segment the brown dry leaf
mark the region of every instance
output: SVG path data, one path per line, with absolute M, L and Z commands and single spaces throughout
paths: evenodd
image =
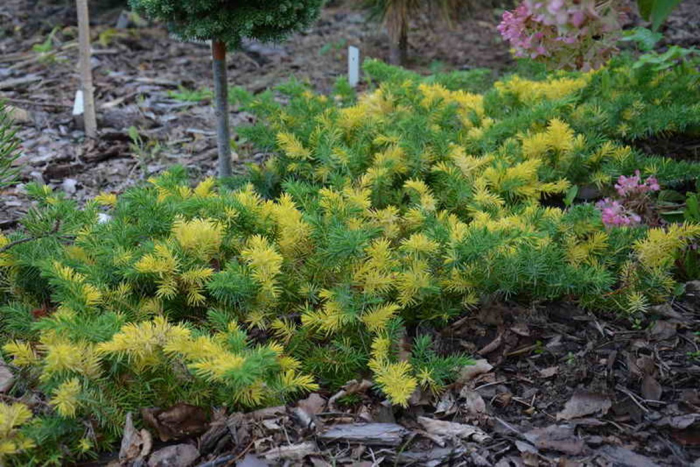
M 652 400 L 656 401 L 660 400 L 663 392 L 663 390 L 661 385 L 653 376 L 647 375 L 643 378 L 641 385 L 641 392 L 643 397 L 647 400 Z
M 559 412 L 556 416 L 557 420 L 569 420 L 595 414 L 602 415 L 606 414 L 612 405 L 612 401 L 604 394 L 596 393 L 583 390 L 577 390 L 566 404 L 563 411 Z
M 502 345 L 503 341 L 503 334 L 499 334 L 495 339 L 478 351 L 479 355 L 485 355 L 495 351 Z
M 298 407 L 306 412 L 310 416 L 314 416 L 324 411 L 326 407 L 326 399 L 321 396 L 317 393 L 312 393 L 305 399 L 300 400 L 298 403 Z
M 153 453 L 150 457 L 148 463 L 148 467 L 189 467 L 193 466 L 200 456 L 198 450 L 193 446 L 189 444 L 178 444 L 165 447 Z
M 328 407 L 330 411 L 337 411 L 336 405 L 337 400 L 347 395 L 356 394 L 363 394 L 373 386 L 372 382 L 368 380 L 352 380 L 345 384 L 342 389 L 332 396 L 328 401 Z
M 11 389 L 15 381 L 14 376 L 8 365 L 4 361 L 0 356 L 0 393 L 5 393 Z
M 273 418 L 278 418 L 286 415 L 286 406 L 275 406 L 261 409 L 251 412 L 246 415 L 253 420 L 261 420 Z
M 460 393 L 460 397 L 465 400 L 463 405 L 470 416 L 477 417 L 483 415 L 487 413 L 486 404 L 482 397 L 478 392 L 469 389 L 465 386 Z
M 656 321 L 650 330 L 649 333 L 650 338 L 654 340 L 665 340 L 670 339 L 676 335 L 677 329 L 677 324 L 669 321 L 662 320 Z
M 153 444 L 152 436 L 146 429 L 136 430 L 133 421 L 133 417 L 131 411 L 126 416 L 126 420 L 118 458 L 121 464 L 128 464 L 139 459 L 144 459 L 151 451 Z
M 443 447 L 437 448 L 427 451 L 406 451 L 397 453 L 397 460 L 399 464 L 417 465 L 452 465 L 451 461 L 455 461 L 465 454 L 466 449 L 460 446 L 454 447 Z
M 142 409 L 142 415 L 145 422 L 156 430 L 161 441 L 167 441 L 173 439 L 177 439 L 202 434 L 208 429 L 209 423 L 208 416 L 206 412 L 203 408 L 183 403 L 179 403 L 166 410 L 155 408 L 150 408 Z
M 314 442 L 306 442 L 298 444 L 281 446 L 272 449 L 260 455 L 269 461 L 301 461 L 307 456 L 317 453 L 318 449 Z
M 459 382 L 463 384 L 474 379 L 478 376 L 482 374 L 487 373 L 493 369 L 492 365 L 488 363 L 486 359 L 475 360 L 474 364 L 463 367 L 460 372 Z
M 673 417 L 665 417 L 654 424 L 660 427 L 669 427 L 678 430 L 682 430 L 686 429 L 700 421 L 700 414 L 686 414 L 682 415 Z
M 598 450 L 598 453 L 613 463 L 613 465 L 621 467 L 658 467 L 658 465 L 647 457 L 643 456 L 623 447 L 615 446 L 604 446 Z
M 456 413 L 458 408 L 455 399 L 454 395 L 451 391 L 447 391 L 442 394 L 440 399 L 435 408 L 435 413 L 444 416 L 448 416 Z
M 494 467 L 525 467 L 524 461 L 518 457 L 512 456 L 502 457 Z
M 317 393 L 313 393 L 309 397 L 298 402 L 298 406 L 293 409 L 293 412 L 303 427 L 312 429 L 316 428 L 317 423 L 316 415 L 324 411 L 326 406 L 326 400 Z
M 558 373 L 558 366 L 555 366 L 551 367 L 545 368 L 539 371 L 540 376 L 543 378 L 550 378 L 554 376 Z
M 481 443 L 491 438 L 479 428 L 471 425 L 433 419 L 420 416 L 418 421 L 424 428 L 430 434 L 442 437 L 453 438 L 457 438 L 465 440 L 470 440 Z
M 513 332 L 518 335 L 522 337 L 527 337 L 531 336 L 529 328 L 526 323 L 516 323 L 509 329 Z
M 241 461 L 236 464 L 236 467 L 268 467 L 269 465 L 267 462 L 262 460 L 258 457 L 252 454 L 247 454 Z
M 570 455 L 578 455 L 582 453 L 585 447 L 584 441 L 579 437 L 575 435 L 573 426 L 565 425 L 551 425 L 545 428 L 536 428 L 524 434 L 525 438 L 537 447 L 538 449 L 558 451 Z
M 5 107 L 5 111 L 12 121 L 16 123 L 31 123 L 32 120 L 29 111 L 21 108 L 9 105 Z

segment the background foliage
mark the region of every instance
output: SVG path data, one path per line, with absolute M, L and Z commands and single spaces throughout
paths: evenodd
M 16 137 L 11 125 L 11 121 L 5 110 L 4 106 L 0 105 L 0 189 L 13 183 L 16 179 L 19 169 L 13 164 L 19 156 L 19 141 Z

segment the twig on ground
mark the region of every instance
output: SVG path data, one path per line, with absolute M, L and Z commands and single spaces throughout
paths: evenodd
M 644 406 L 639 400 L 643 400 L 630 391 L 623 387 L 619 385 L 616 385 L 616 389 L 621 392 L 625 394 L 641 409 L 646 413 L 649 413 L 649 409 Z
M 4 101 L 12 104 L 33 106 L 40 107 L 55 108 L 59 109 L 72 108 L 72 105 L 68 104 L 52 103 L 46 102 L 42 102 L 34 101 L 26 99 L 8 98 L 3 98 Z

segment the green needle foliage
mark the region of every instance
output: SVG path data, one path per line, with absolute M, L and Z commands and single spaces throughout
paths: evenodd
M 3 106 L 0 105 L 0 189 L 9 185 L 15 182 L 19 171 L 13 164 L 19 156 L 19 142 L 12 127 L 12 123 Z
M 121 195 L 103 194 L 82 208 L 44 187 L 27 187 L 36 202 L 19 232 L 0 237 L 0 250 L 25 237 L 35 238 L 0 251 L 0 333 L 4 358 L 20 371 L 12 397 L 47 401 L 31 412 L 22 404 L 0 404 L 0 420 L 11 420 L 0 434 L 0 444 L 17 466 L 84 457 L 117 442 L 126 412 L 185 401 L 205 407 L 223 406 L 238 410 L 280 403 L 321 386 L 331 391 L 354 378 L 372 378 L 378 394 L 396 405 L 406 405 L 416 390 L 438 393 L 470 360 L 463 355 L 443 355 L 429 336 L 417 331 L 439 327 L 483 304 L 503 299 L 525 304 L 562 300 L 600 312 L 636 316 L 675 296 L 686 258 L 697 257 L 700 224 L 693 221 L 662 226 L 606 228 L 595 206 L 570 195 L 573 186 L 606 193 L 619 175 L 640 171 L 667 186 L 682 186 L 699 178 L 700 163 L 641 153 L 631 144 L 660 135 L 695 134 L 700 130 L 700 72 L 691 64 L 678 64 L 662 72 L 621 59 L 594 73 L 559 73 L 535 79 L 514 75 L 498 81 L 481 94 L 463 89 L 473 75 L 475 88 L 488 87 L 484 73 L 426 78 L 370 61 L 367 66 L 379 86 L 359 96 L 342 81 L 332 96 L 317 95 L 296 81 L 256 96 L 235 92 L 243 107 L 258 116 L 257 124 L 241 131 L 250 140 L 277 155 L 241 178 L 191 184 L 179 167 Z
M 132 8 L 140 14 L 166 22 L 177 35 L 186 40 L 216 40 L 224 42 L 231 48 L 239 48 L 244 38 L 257 39 L 263 41 L 280 41 L 291 33 L 302 30 L 310 25 L 317 18 L 323 0 L 248 0 L 238 1 L 202 0 L 129 0 Z

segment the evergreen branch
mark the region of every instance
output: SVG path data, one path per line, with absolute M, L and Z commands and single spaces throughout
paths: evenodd
M 9 243 L 0 249 L 0 254 L 4 253 L 14 247 L 19 245 L 33 241 L 39 240 L 45 238 L 50 237 L 57 233 L 60 227 L 60 220 L 57 220 L 53 228 L 49 232 L 36 236 L 23 238 Z M 62 235 L 54 238 L 65 240 L 71 240 L 75 239 L 75 236 L 69 235 Z

